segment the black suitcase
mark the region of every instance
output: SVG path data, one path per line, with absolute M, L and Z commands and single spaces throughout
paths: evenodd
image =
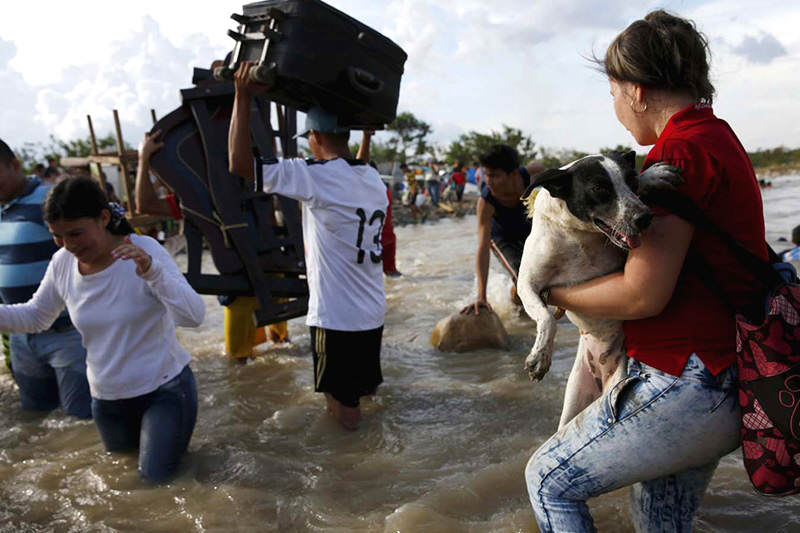
M 274 86 L 267 94 L 270 99 L 303 111 L 317 105 L 338 115 L 340 124 L 356 129 L 380 129 L 395 118 L 401 78 L 407 54 L 387 37 L 319 0 L 267 0 L 243 5 L 243 15 L 231 15 L 240 24 L 238 32 L 228 32 L 237 42 L 226 66 L 214 74 L 219 77 L 230 77 L 241 61 L 252 61 L 260 65 L 255 77 Z

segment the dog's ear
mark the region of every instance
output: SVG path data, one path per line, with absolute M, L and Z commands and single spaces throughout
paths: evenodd
M 520 200 L 525 200 L 529 198 L 538 185 L 534 183 L 534 179 L 532 179 L 531 182 L 523 193 L 520 198 Z
M 525 207 L 528 218 L 532 218 L 534 211 L 534 203 L 539 191 L 537 190 L 535 185 L 531 183 L 524 192 L 520 199 Z
M 636 151 L 631 150 L 623 154 L 623 160 L 629 169 L 635 169 L 636 163 Z
M 541 186 L 545 188 L 553 197 L 565 199 L 571 193 L 572 187 L 572 175 L 568 170 L 556 169 L 548 169 L 534 176 L 531 182 L 530 188 Z
M 623 169 L 628 170 L 635 170 L 636 162 L 636 152 L 632 150 L 626 151 L 613 150 L 607 154 L 607 156 L 617 162 Z

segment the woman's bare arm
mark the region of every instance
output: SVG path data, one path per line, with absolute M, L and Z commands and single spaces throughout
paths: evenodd
M 623 272 L 610 274 L 576 286 L 552 288 L 548 303 L 577 313 L 591 316 L 624 320 L 632 320 L 652 317 L 661 313 L 671 299 L 693 235 L 693 225 L 674 215 L 654 217 L 652 226 L 642 237 L 642 245 L 630 251 Z

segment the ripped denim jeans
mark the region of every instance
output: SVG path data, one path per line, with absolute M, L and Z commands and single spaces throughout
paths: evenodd
M 691 355 L 680 377 L 673 376 L 632 359 L 628 361 L 627 376 L 550 438 L 533 454 L 526 467 L 525 474 L 529 495 L 541 532 L 587 532 L 595 530 L 586 502 L 589 498 L 630 485 L 633 524 L 637 532 L 691 531 L 693 518 L 720 458 L 738 447 L 740 423 L 735 364 L 715 377 L 708 371 L 697 355 Z

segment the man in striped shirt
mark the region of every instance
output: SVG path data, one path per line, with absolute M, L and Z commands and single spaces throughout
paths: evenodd
M 26 303 L 38 288 L 51 258 L 57 247 L 43 219 L 42 208 L 49 186 L 41 182 L 38 177 L 25 177 L 20 162 L 5 142 L 0 141 L 0 297 L 4 304 Z M 10 335 L 11 360 L 14 377 L 18 385 L 23 409 L 49 411 L 61 405 L 66 413 L 81 418 L 91 418 L 91 402 L 86 374 L 86 353 L 79 334 L 64 311 L 48 330 L 38 333 L 16 333 Z

